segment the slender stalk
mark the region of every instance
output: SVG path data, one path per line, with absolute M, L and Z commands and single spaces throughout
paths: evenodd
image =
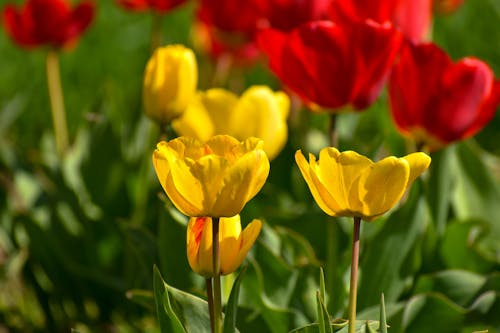
M 52 116 L 53 125 L 57 151 L 60 156 L 64 155 L 68 148 L 69 144 L 68 134 L 62 89 L 61 86 L 58 53 L 55 51 L 51 50 L 47 52 L 46 63 L 46 69 L 49 95 L 50 99 Z
M 355 333 L 356 311 L 357 289 L 358 261 L 359 263 L 359 239 L 361 219 L 358 217 L 354 217 L 354 228 L 353 232 L 352 253 L 351 269 L 350 284 L 350 290 L 348 315 L 349 323 L 348 333 Z
M 151 54 L 153 54 L 156 49 L 161 46 L 162 42 L 162 20 L 163 16 L 157 13 L 153 13 L 151 35 L 150 45 L 151 49 Z
M 214 301 L 212 285 L 212 278 L 207 278 L 206 281 L 207 296 L 208 300 L 209 311 L 211 326 L 211 332 L 213 333 L 215 332 L 214 321 Z
M 336 274 L 336 269 L 337 265 L 336 260 L 338 256 L 337 250 L 338 226 L 336 222 L 333 218 L 329 218 L 326 227 L 326 244 L 327 248 L 326 257 L 326 283 L 327 289 L 330 294 L 328 305 L 330 310 L 335 311 L 333 292 L 335 287 L 334 285 Z M 336 120 L 337 114 L 333 113 L 330 116 L 328 131 L 329 143 L 331 147 L 337 146 L 337 141 Z
M 221 323 L 222 319 L 221 290 L 220 262 L 220 255 L 219 232 L 219 218 L 212 218 L 212 245 L 213 269 L 214 275 L 213 279 L 214 285 L 213 291 L 214 303 L 214 319 L 213 324 L 215 333 L 220 333 L 222 327 Z

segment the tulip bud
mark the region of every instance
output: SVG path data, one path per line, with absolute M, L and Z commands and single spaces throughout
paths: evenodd
M 240 215 L 227 218 L 220 218 L 219 223 L 220 263 L 220 275 L 226 275 L 232 273 L 240 266 L 259 234 L 261 229 L 262 224 L 260 220 L 253 220 L 242 232 L 241 228 Z M 212 250 L 212 218 L 208 217 L 192 217 L 189 222 L 187 230 L 187 253 L 189 264 L 193 271 L 205 277 L 211 277 L 215 275 L 213 271 Z
M 143 86 L 143 99 L 145 114 L 163 126 L 166 125 L 172 120 L 181 115 L 196 92 L 197 80 L 197 65 L 195 56 L 193 51 L 181 45 L 172 45 L 157 49 L 148 62 L 145 70 Z

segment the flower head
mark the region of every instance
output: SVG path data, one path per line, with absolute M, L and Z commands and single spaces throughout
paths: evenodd
M 183 136 L 193 137 L 205 142 L 214 135 L 223 134 L 228 134 L 239 140 L 255 137 L 262 139 L 264 143 L 263 148 L 270 160 L 276 157 L 286 143 L 288 130 L 286 121 L 290 106 L 290 101 L 287 95 L 280 91 L 274 92 L 266 86 L 251 86 L 240 97 L 227 90 L 215 88 L 204 92 L 200 92 L 182 115 L 172 124 L 177 133 Z
M 181 45 L 169 45 L 169 46 L 157 48 L 147 64 L 144 75 L 143 90 L 143 99 L 145 114 L 162 125 L 166 125 L 173 119 L 179 116 L 186 108 L 191 99 L 194 97 L 196 90 L 198 73 L 196 59 L 193 51 Z
M 71 46 L 87 28 L 91 22 L 94 15 L 94 4 L 88 1 L 84 1 L 72 8 L 66 0 L 27 0 L 27 2 L 19 8 L 14 5 L 7 5 L 3 11 L 3 24 L 8 35 L 19 45 L 26 48 L 30 48 L 43 45 L 47 45 L 57 49 Z
M 162 14 L 166 13 L 185 2 L 187 0 L 117 0 L 117 3 L 127 10 L 136 11 L 152 10 L 158 13 Z
M 228 135 L 213 136 L 205 144 L 193 138 L 182 137 L 166 142 L 159 142 L 153 156 L 153 164 L 160 183 L 173 204 L 183 213 L 188 216 L 195 217 L 207 216 L 214 217 L 229 217 L 239 214 L 247 202 L 255 196 L 264 184 L 269 172 L 269 161 L 265 153 L 262 149 L 263 142 L 255 138 L 250 138 L 241 142 Z
M 330 2 L 330 7 L 328 13 L 329 18 L 335 22 L 348 21 L 363 21 L 367 19 L 373 20 L 379 23 L 390 21 L 410 40 L 419 41 L 423 40 L 426 36 L 431 25 L 432 13 L 432 4 L 433 0 L 385 0 L 381 1 L 365 0 L 335 0 Z
M 304 24 L 288 33 L 270 29 L 262 32 L 259 36 L 259 44 L 268 57 L 271 70 L 277 75 L 279 79 L 306 102 L 333 109 L 349 105 L 359 110 L 366 108 L 377 98 L 389 73 L 392 63 L 400 48 L 402 37 L 389 23 L 381 25 L 371 21 L 345 24 L 338 24 L 328 21 L 317 21 Z
M 465 58 L 454 63 L 445 52 L 433 44 L 422 44 L 418 45 L 408 44 L 403 48 L 399 61 L 395 65 L 390 79 L 389 92 L 392 116 L 400 132 L 412 138 L 420 145 L 425 145 L 431 150 L 437 150 L 454 141 L 460 140 L 474 135 L 491 120 L 500 101 L 500 81 L 495 81 L 493 71 L 483 62 L 474 58 Z
M 372 221 L 389 210 L 398 202 L 414 180 L 427 169 L 431 161 L 430 157 L 421 152 L 408 155 L 402 158 L 390 157 L 385 158 L 375 163 L 366 157 L 352 151 L 339 152 L 335 147 L 321 149 L 318 161 L 315 156 L 310 154 L 308 163 L 300 150 L 296 151 L 295 158 L 301 172 L 316 202 L 325 213 L 331 216 L 339 216 L 358 217 L 368 221 Z
M 259 234 L 261 229 L 262 224 L 260 220 L 254 220 L 242 231 L 239 214 L 235 216 L 220 219 L 219 226 L 220 258 L 220 272 L 222 276 L 233 272 L 240 266 Z M 193 271 L 206 277 L 210 277 L 214 275 L 213 269 L 212 246 L 212 218 L 208 217 L 191 217 L 187 229 L 187 255 L 189 264 Z

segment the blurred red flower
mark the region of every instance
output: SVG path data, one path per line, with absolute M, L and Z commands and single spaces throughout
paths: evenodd
M 117 3 L 127 10 L 136 11 L 152 10 L 159 13 L 164 14 L 168 12 L 175 7 L 176 7 L 187 1 L 185 0 L 117 0 Z
M 394 67 L 390 79 L 389 92 L 392 115 L 397 127 L 402 133 L 411 137 L 420 145 L 425 145 L 432 150 L 438 149 L 449 143 L 472 136 L 480 130 L 491 120 L 500 101 L 500 81 L 495 81 L 493 71 L 483 61 L 473 58 L 464 58 L 454 64 L 450 58 L 445 52 L 432 43 L 416 45 L 409 43 L 403 48 L 399 61 Z
M 72 8 L 65 0 L 28 0 L 24 5 L 18 8 L 14 5 L 10 4 L 5 7 L 3 11 L 3 24 L 7 33 L 11 39 L 21 46 L 26 48 L 30 48 L 42 45 L 49 45 L 55 48 L 61 48 L 70 46 L 74 43 L 90 24 L 94 15 L 94 4 L 88 1 L 84 1 Z
M 334 21 L 350 20 L 350 21 L 371 19 L 377 22 L 382 23 L 389 21 L 393 22 L 395 26 L 399 28 L 408 39 L 415 41 L 420 41 L 424 39 L 428 32 L 431 22 L 433 0 L 385 0 L 381 1 L 367 0 L 332 0 L 329 10 L 329 18 Z
M 196 37 L 202 40 L 197 42 L 204 46 L 211 55 L 215 57 L 226 55 L 233 57 L 235 62 L 247 63 L 257 58 L 259 54 L 255 41 L 256 34 L 260 29 L 272 27 L 281 30 L 289 30 L 305 22 L 324 18 L 327 10 L 332 0 L 249 0 L 245 1 L 223 0 L 201 0 L 197 13 L 199 22 L 196 27 Z
M 326 19 L 326 13 L 331 4 L 332 0 L 274 0 L 266 2 L 268 6 L 266 18 L 268 22 L 268 26 L 283 31 L 288 31 L 298 26 L 303 23 L 314 20 Z
M 259 35 L 258 44 L 269 59 L 269 65 L 271 69 L 285 85 L 297 94 L 307 103 L 314 103 L 326 108 L 338 108 L 349 104 L 359 110 L 366 108 L 377 98 L 386 80 L 393 62 L 400 48 L 403 38 L 401 34 L 388 23 L 382 25 L 369 20 L 365 22 L 335 24 L 330 21 L 318 21 L 306 23 L 287 33 L 271 29 L 262 31 Z

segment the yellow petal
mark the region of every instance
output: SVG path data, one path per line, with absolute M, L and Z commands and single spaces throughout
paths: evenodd
M 226 174 L 226 171 L 229 167 L 229 162 L 225 159 L 223 157 L 211 154 L 203 157 L 198 160 L 193 162 L 190 166 L 189 172 L 196 180 L 200 186 L 196 189 L 201 191 L 200 195 L 202 196 L 201 203 L 207 212 L 211 211 L 217 199 L 219 192 L 224 185 L 224 178 Z
M 241 224 L 239 215 L 228 218 L 221 218 L 219 227 L 220 251 L 220 266 L 221 274 L 226 274 L 231 273 L 230 268 L 233 267 L 235 261 L 236 261 L 241 245 Z
M 201 235 L 198 256 L 198 264 L 197 262 L 198 271 L 197 273 L 206 277 L 214 276 L 213 262 L 212 260 L 213 256 L 212 253 L 213 249 L 212 244 L 212 218 L 207 217 L 203 226 L 203 230 Z
M 431 162 L 431 158 L 426 154 L 422 152 L 416 152 L 403 157 L 409 164 L 410 169 L 410 173 L 408 182 L 407 187 L 411 186 L 411 183 L 426 170 L 429 166 Z
M 364 204 L 364 208 L 362 214 L 365 219 L 383 214 L 394 206 L 401 198 L 405 191 L 410 172 L 408 162 L 403 159 L 399 159 L 392 156 L 380 161 L 374 164 L 372 169 L 364 180 L 362 196 L 362 200 Z
M 331 216 L 336 216 L 336 212 L 340 211 L 341 208 L 337 202 L 323 185 L 320 180 L 312 169 L 311 165 L 315 165 L 316 164 L 314 155 L 311 154 L 309 158 L 310 162 L 308 163 L 300 150 L 297 150 L 295 154 L 295 159 L 298 166 L 316 202 L 323 211 L 327 214 Z
M 228 274 L 234 272 L 241 264 L 257 238 L 260 232 L 262 225 L 262 221 L 254 219 L 250 224 L 249 223 L 243 231 L 240 238 L 240 248 L 237 254 L 236 259 L 232 261 L 231 265 L 228 265 L 223 272 L 223 274 Z
M 250 137 L 258 137 L 264 141 L 264 149 L 270 158 L 274 157 L 282 148 L 286 140 L 287 133 L 286 118 L 282 115 L 288 113 L 288 110 L 280 110 L 285 107 L 289 109 L 289 103 L 286 103 L 287 98 L 286 94 L 275 94 L 268 86 L 252 86 L 243 93 L 235 107 L 230 120 L 230 127 L 231 133 L 241 140 Z
M 172 126 L 177 133 L 182 136 L 186 136 L 198 139 L 199 140 L 205 142 L 215 134 L 215 126 L 207 110 L 202 102 L 202 98 L 203 93 L 198 93 L 195 98 L 191 101 L 186 109 L 181 116 L 172 122 Z
M 188 216 L 207 216 L 207 208 L 204 201 L 204 194 L 202 190 L 202 185 L 198 179 L 194 177 L 191 171 L 191 166 L 186 163 L 190 161 L 189 160 L 177 158 L 172 150 L 168 149 L 164 155 L 168 161 L 170 171 L 166 179 L 165 190 L 166 193 L 174 205 L 184 214 Z
M 201 101 L 209 116 L 214 127 L 214 134 L 226 134 L 234 136 L 229 126 L 231 117 L 238 100 L 238 98 L 233 92 L 218 88 L 213 88 L 206 91 L 202 96 Z
M 181 45 L 172 45 L 156 49 L 154 53 L 148 62 L 144 73 L 143 90 L 143 99 L 145 112 L 148 116 L 162 124 L 166 124 L 181 114 L 187 106 L 191 98 L 194 96 L 197 83 L 197 68 L 196 61 L 193 51 Z
M 227 217 L 235 215 L 239 213 L 247 202 L 253 198 L 263 186 L 269 174 L 269 161 L 265 153 L 261 150 L 255 150 L 246 154 L 240 158 L 232 165 L 228 169 L 224 178 L 222 187 L 212 211 L 213 216 Z

